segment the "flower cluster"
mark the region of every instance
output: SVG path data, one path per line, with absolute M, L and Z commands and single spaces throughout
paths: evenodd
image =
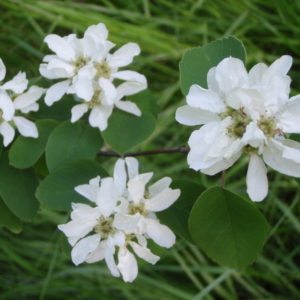
M 28 81 L 25 73 L 19 72 L 12 80 L 1 85 L 1 81 L 5 78 L 6 73 L 6 69 L 1 58 L 0 61 L 0 133 L 3 137 L 3 142 L 4 146 L 8 146 L 12 141 L 15 134 L 15 130 L 13 126 L 16 126 L 22 136 L 37 138 L 38 137 L 38 133 L 36 125 L 22 116 L 22 114 L 26 114 L 31 111 L 38 111 L 39 106 L 36 102 L 42 95 L 44 93 L 44 89 L 36 86 L 31 86 L 27 92 L 23 92 L 27 89 Z
M 203 88 L 196 84 L 191 86 L 187 97 L 187 105 L 179 108 L 176 114 L 176 121 L 186 125 L 199 125 L 204 124 L 200 129 L 193 132 L 188 142 L 191 150 L 188 156 L 188 162 L 191 168 L 209 175 L 213 175 L 232 166 L 237 159 L 243 154 L 250 155 L 250 161 L 247 174 L 247 191 L 252 201 L 262 201 L 268 193 L 268 183 L 265 164 L 282 173 L 296 177 L 300 177 L 300 144 L 294 141 L 285 138 L 284 133 L 300 133 L 299 115 L 300 111 L 300 95 L 289 98 L 291 78 L 286 75 L 292 64 L 292 58 L 288 56 L 283 56 L 268 67 L 262 63 L 255 65 L 248 74 L 242 61 L 232 57 L 226 58 L 208 72 L 207 77 L 208 89 Z
M 106 129 L 107 125 L 107 121 L 112 112 L 114 105 L 120 109 L 138 116 L 142 115 L 140 109 L 132 101 L 120 101 L 124 96 L 133 95 L 147 88 L 147 82 L 145 76 L 133 71 L 118 71 L 118 68 L 126 66 L 132 62 L 134 56 L 140 54 L 140 49 L 138 45 L 134 43 L 128 43 L 112 54 L 108 53 L 115 45 L 111 42 L 107 40 L 108 32 L 104 24 L 100 24 L 91 26 L 87 29 L 82 39 L 78 39 L 75 34 L 63 37 L 53 34 L 48 35 L 45 40 L 49 47 L 56 55 L 45 55 L 44 63 L 40 65 L 40 71 L 41 75 L 49 79 L 56 79 L 65 78 L 66 80 L 57 83 L 50 87 L 47 91 L 45 99 L 46 104 L 50 106 L 56 101 L 60 100 L 64 94 L 76 94 L 81 104 L 75 105 L 72 109 L 72 117 L 71 122 L 77 121 L 85 113 L 90 109 L 89 122 L 91 126 L 97 127 L 102 131 Z M 113 84 L 113 79 L 117 79 L 125 81 L 117 87 Z
M 72 259 L 75 265 L 85 262 L 92 263 L 104 259 L 112 275 L 118 277 L 122 274 L 124 281 L 132 282 L 136 278 L 138 271 L 137 263 L 135 257 L 128 249 L 129 245 L 137 256 L 152 264 L 158 261 L 159 257 L 153 254 L 147 247 L 147 239 L 151 238 L 158 246 L 169 248 L 175 243 L 175 235 L 167 226 L 160 224 L 154 212 L 162 211 L 174 203 L 180 195 L 180 190 L 173 190 L 169 187 L 171 179 L 166 177 L 158 181 L 146 189 L 146 185 L 152 177 L 153 173 L 138 174 L 138 160 L 129 157 L 124 160 L 119 158 L 114 169 L 114 176 L 100 180 L 99 176 L 91 180 L 88 184 L 78 186 L 74 189 L 93 203 L 93 207 L 85 204 L 77 203 L 72 204 L 71 222 L 57 226 L 67 237 L 70 244 L 74 246 L 71 253 Z M 118 246 L 118 264 L 116 265 L 114 256 Z

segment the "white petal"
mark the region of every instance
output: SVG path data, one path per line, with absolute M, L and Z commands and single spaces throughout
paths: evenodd
M 85 31 L 84 36 L 91 35 L 92 35 L 98 38 L 98 40 L 106 40 L 108 36 L 108 31 L 105 25 L 106 24 L 100 23 L 96 25 L 93 25 L 89 26 L 87 30 Z
M 241 140 L 241 142 L 245 144 L 245 145 L 248 144 L 254 148 L 259 148 L 258 153 L 261 154 L 263 150 L 264 145 L 266 141 L 266 138 L 262 130 L 253 122 L 251 122 L 246 126 L 246 130 Z
M 113 226 L 118 229 L 121 230 L 129 230 L 137 226 L 141 218 L 141 215 L 138 213 L 134 215 L 130 215 L 118 213 L 117 212 L 114 216 Z
M 130 101 L 119 101 L 115 103 L 115 106 L 122 110 L 135 115 L 137 116 L 141 116 L 141 111 L 137 106 L 136 104 Z
M 222 91 L 220 90 L 218 81 L 216 79 L 216 67 L 212 67 L 208 72 L 207 77 L 207 81 L 208 89 L 214 92 L 220 96 L 222 95 Z
M 92 127 L 98 127 L 100 131 L 104 131 L 107 127 L 107 121 L 112 112 L 113 108 L 113 105 L 101 105 L 93 107 L 89 117 L 89 122 Z
M 225 93 L 236 87 L 247 87 L 248 85 L 248 75 L 244 65 L 242 61 L 239 59 L 231 57 L 230 57 L 223 59 L 218 65 L 216 69 L 216 80 L 218 81 L 220 89 Z
M 114 182 L 113 178 L 106 178 L 101 182 L 101 186 L 98 193 L 97 198 L 97 204 L 103 215 L 103 216 L 108 217 L 110 216 L 116 207 L 117 200 L 114 197 Z
M 1 81 L 5 78 L 6 72 L 6 68 L 1 58 L 0 59 L 0 81 Z
M 123 46 L 112 55 L 108 61 L 110 66 L 115 67 L 121 67 L 125 66 L 129 64 L 133 61 L 133 57 L 140 54 L 140 47 L 135 43 L 129 43 Z
M 145 189 L 145 183 L 138 177 L 129 180 L 128 185 L 128 190 L 130 195 L 132 199 L 136 204 L 139 203 L 144 195 Z
M 64 80 L 66 81 L 59 82 L 53 85 L 47 90 L 45 98 L 45 103 L 49 106 L 50 106 L 55 102 L 61 99 L 62 97 L 66 92 L 71 82 L 69 81 L 71 80 Z
M 277 127 L 281 128 L 284 132 L 289 133 L 300 133 L 300 124 L 299 120 L 300 110 L 300 95 L 299 95 L 292 97 L 286 105 L 275 115 L 276 119 L 280 119 L 277 123 Z
M 94 234 L 96 235 L 89 236 L 85 238 L 84 238 L 77 243 L 72 250 L 71 254 L 73 263 L 77 266 L 78 265 L 85 261 L 85 260 L 89 254 L 90 253 L 94 251 L 98 246 L 100 242 L 100 235 L 98 234 Z
M 256 86 L 263 85 L 263 78 L 265 73 L 268 68 L 268 66 L 262 63 L 258 63 L 260 64 L 256 64 L 249 72 L 249 81 L 250 87 Z
M 121 72 L 114 73 L 112 77 L 117 78 L 122 80 L 126 80 L 128 82 L 123 83 L 117 87 L 118 92 L 124 96 L 132 95 L 137 93 L 147 88 L 147 80 L 145 76 L 136 72 L 132 71 L 119 71 Z
M 137 234 L 136 237 L 138 241 L 138 242 L 144 249 L 147 245 L 147 241 L 145 237 L 141 234 Z
M 117 266 L 122 275 L 125 282 L 132 282 L 137 276 L 138 272 L 138 268 L 136 260 L 133 254 L 128 251 L 126 247 L 121 247 L 118 253 L 118 258 L 119 262 Z
M 266 71 L 264 75 L 263 82 L 264 85 L 268 85 L 273 80 L 275 76 L 279 76 L 286 75 L 292 65 L 292 57 L 288 55 L 285 55 L 275 61 Z
M 231 157 L 227 159 L 223 158 L 223 159 L 217 162 L 211 166 L 207 168 L 201 169 L 201 172 L 208 175 L 212 176 L 222 171 L 227 169 L 233 165 L 238 159 L 241 155 L 242 153 L 240 150 L 240 152 Z
M 222 120 L 221 119 L 218 114 L 199 108 L 192 107 L 188 105 L 184 105 L 186 106 L 179 107 L 176 112 L 175 118 L 179 123 L 190 126 L 205 124 L 209 122 L 218 121 Z
M 114 185 L 118 193 L 118 195 L 122 195 L 126 187 L 126 183 L 127 177 L 125 167 L 125 161 L 122 159 L 118 159 L 115 165 L 114 170 Z
M 186 98 L 188 106 L 189 105 L 195 108 L 200 108 L 207 111 L 218 114 L 224 111 L 225 111 L 225 106 L 224 102 L 220 99 L 219 95 L 214 92 L 210 91 L 211 90 L 204 89 L 198 85 L 194 84 L 190 88 L 189 92 Z
M 53 73 L 59 78 L 69 78 L 75 75 L 75 67 L 59 59 L 53 59 L 48 63 L 47 70 Z
M 85 76 L 77 76 L 76 81 L 73 81 L 73 86 L 78 97 L 85 100 L 86 101 L 90 101 L 92 98 L 94 94 L 94 88 L 93 90 L 92 80 Z
M 167 188 L 162 192 L 158 195 L 153 198 L 148 200 L 147 198 L 145 201 L 145 207 L 147 210 L 156 212 L 161 211 L 167 208 L 173 204 L 179 197 L 181 192 L 179 189 L 173 190 L 169 188 Z
M 115 234 L 111 235 L 108 236 L 108 247 L 112 247 L 111 248 L 115 246 L 121 247 L 124 246 L 125 242 L 125 234 L 121 231 L 117 231 Z
M 113 276 L 118 277 L 120 276 L 118 269 L 115 262 L 113 254 L 115 253 L 115 247 L 107 247 L 105 251 L 105 260 L 110 271 Z
M 56 79 L 60 78 L 60 77 L 56 75 L 53 71 L 48 69 L 48 64 L 40 64 L 39 71 L 42 76 L 49 79 Z
M 274 169 L 284 174 L 295 177 L 300 177 L 300 165 L 299 161 L 300 157 L 300 143 L 293 141 L 289 141 L 287 147 L 280 141 L 270 138 L 268 141 L 268 145 L 264 147 L 263 156 L 265 163 Z M 283 141 L 286 143 L 287 140 Z
M 262 92 L 264 95 L 265 100 L 264 103 L 266 110 L 266 115 L 270 116 L 276 113 L 282 109 L 284 105 L 288 102 L 289 99 L 290 87 L 291 80 L 289 76 L 276 76 L 267 87 L 262 87 Z
M 56 53 L 57 56 L 67 61 L 75 60 L 76 55 L 74 50 L 65 39 L 59 36 L 54 34 L 51 34 L 47 36 L 46 37 L 44 40 L 48 45 L 48 46 L 52 51 Z
M 13 79 L 13 80 L 6 82 L 2 87 L 2 88 L 7 90 L 11 90 L 15 93 L 19 94 L 24 92 L 24 91 L 27 87 L 28 81 L 26 78 L 26 73 L 24 72 L 19 72 Z
M 126 157 L 125 160 L 127 167 L 128 171 L 128 175 L 130 179 L 134 178 L 135 177 L 139 174 L 138 171 L 138 169 L 139 165 L 138 160 L 133 157 Z
M 73 123 L 80 119 L 88 110 L 88 104 L 84 103 L 83 104 L 79 104 L 74 106 L 71 110 L 72 117 L 71 118 L 71 122 Z
M 147 88 L 147 81 L 146 83 L 142 83 L 134 81 L 128 81 L 121 84 L 117 87 L 117 89 L 119 96 L 120 100 L 123 96 L 127 96 L 139 93 L 141 91 Z
M 87 218 L 83 218 L 81 219 L 73 220 L 69 222 L 66 224 L 58 225 L 58 229 L 64 232 L 65 235 L 69 238 L 74 238 L 68 241 L 73 247 L 77 241 L 81 238 L 88 234 L 97 224 L 99 222 L 95 219 Z
M 9 145 L 12 141 L 14 137 L 15 133 L 15 131 L 11 125 L 5 121 L 3 121 L 0 125 L 0 133 L 3 137 L 4 138 L 3 143 L 5 147 Z
M 72 203 L 72 207 L 73 211 L 71 212 L 70 216 L 72 220 L 87 219 L 89 219 L 93 220 L 93 225 L 95 222 L 95 220 L 97 220 L 101 214 L 99 208 L 97 207 L 92 207 L 89 205 L 81 203 Z
M 15 111 L 13 103 L 11 99 L 7 94 L 5 90 L 0 89 L 0 109 L 2 110 L 3 114 L 2 116 L 4 120 L 9 121 L 13 118 Z
M 27 92 L 22 94 L 16 98 L 15 99 L 13 103 L 15 108 L 20 110 L 25 109 L 29 106 L 31 105 L 39 99 L 42 95 L 44 93 L 45 89 L 37 87 L 38 86 L 32 86 Z
M 149 173 L 145 173 L 138 175 L 139 179 L 142 180 L 146 185 L 152 177 L 153 176 L 153 172 L 147 172 Z
M 176 237 L 175 236 L 173 232 L 166 226 L 161 224 L 157 221 L 152 219 L 147 218 L 146 220 L 147 226 L 147 234 L 152 238 L 155 243 L 162 247 L 164 247 L 169 248 L 175 244 Z
M 85 260 L 85 262 L 90 263 L 99 262 L 97 261 L 103 260 L 105 256 L 105 252 L 107 247 L 107 240 L 103 240 L 105 241 L 101 241 L 95 250 L 88 254 Z
M 172 179 L 168 177 L 164 177 L 156 182 L 148 188 L 150 195 L 153 197 L 161 193 L 171 185 Z
M 261 201 L 267 196 L 268 192 L 268 181 L 266 173 L 267 173 L 267 169 L 266 169 L 265 165 L 259 156 L 255 155 L 251 155 L 251 156 L 248 168 L 247 177 L 247 192 L 252 201 Z
M 141 258 L 150 263 L 154 265 L 160 258 L 152 253 L 148 248 L 141 247 L 141 246 L 134 242 L 130 241 L 129 243 L 133 249 L 136 254 Z
M 15 124 L 21 135 L 25 136 L 26 137 L 30 137 L 37 138 L 38 136 L 38 131 L 36 126 L 35 123 L 32 122 L 28 120 L 23 117 L 13 117 L 13 120 Z
M 89 200 L 95 203 L 96 203 L 97 199 L 97 194 L 99 190 L 99 187 L 92 186 L 88 184 L 83 184 L 85 185 L 81 185 L 77 186 L 74 188 L 76 192 L 80 194 Z
M 36 112 L 36 110 L 37 112 L 39 108 L 39 104 L 38 103 L 34 103 L 30 105 L 25 108 L 24 107 L 21 111 L 26 114 L 27 113 L 31 112 L 32 111 Z
M 104 78 L 100 78 L 98 83 L 99 83 L 100 88 L 102 89 L 104 100 L 106 104 L 110 105 L 114 104 L 117 96 L 117 91 L 115 87 L 111 82 L 110 80 Z

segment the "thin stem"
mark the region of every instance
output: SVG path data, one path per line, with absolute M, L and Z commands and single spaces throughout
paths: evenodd
M 100 156 L 123 157 L 134 156 L 152 155 L 156 154 L 171 153 L 181 152 L 182 153 L 188 153 L 190 150 L 190 148 L 183 146 L 179 147 L 166 149 L 160 149 L 147 151 L 133 152 L 126 153 L 122 155 L 117 154 L 119 153 L 108 151 L 99 151 L 97 155 Z
M 225 185 L 225 184 L 226 170 L 223 170 L 222 173 L 222 177 L 221 186 L 224 187 Z

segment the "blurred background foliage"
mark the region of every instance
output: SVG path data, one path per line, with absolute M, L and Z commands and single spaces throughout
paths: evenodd
M 146 75 L 150 88 L 157 100 L 159 108 L 158 127 L 148 140 L 133 150 L 147 150 L 185 145 L 193 128 L 175 123 L 174 115 L 177 108 L 186 102 L 180 91 L 178 63 L 185 51 L 192 47 L 200 46 L 219 38 L 234 35 L 244 43 L 248 54 L 247 69 L 259 62 L 271 63 L 283 54 L 288 54 L 294 57 L 293 67 L 289 74 L 292 78 L 292 96 L 300 92 L 300 1 L 296 0 L 187 0 L 183 1 L 175 0 L 141 0 L 123 1 L 119 0 L 65 1 L 2 0 L 0 4 L 0 55 L 7 68 L 6 79 L 11 79 L 19 70 L 26 71 L 28 79 L 39 77 L 38 68 L 44 55 L 51 53 L 43 41 L 47 34 L 54 33 L 62 36 L 75 32 L 80 38 L 88 26 L 104 22 L 109 30 L 109 39 L 116 44 L 116 49 L 128 42 L 138 42 L 142 51 L 129 68 Z M 176 246 L 166 252 L 155 266 L 141 264 L 138 278 L 131 285 L 111 276 L 105 263 L 85 264 L 75 267 L 68 256 L 61 252 L 60 234 L 55 225 L 66 222 L 67 215 L 42 208 L 32 224 L 24 224 L 22 232 L 16 235 L 3 228 L 0 233 L 0 299 L 195 299 L 229 299 L 300 299 L 300 254 L 299 187 L 293 179 L 270 170 L 268 174 L 270 185 L 269 197 L 257 205 L 270 223 L 270 231 L 263 252 L 253 265 L 244 270 L 233 270 L 217 265 L 204 255 L 200 249 L 178 238 Z M 184 153 L 141 157 L 141 172 L 155 171 L 154 180 L 168 175 L 175 179 L 188 179 L 209 186 L 220 184 L 220 174 L 209 178 L 188 169 Z M 246 197 L 245 181 L 247 158 L 243 158 L 227 172 L 226 187 Z M 99 161 L 110 173 L 116 159 L 99 157 Z M 37 84 L 48 87 L 51 83 L 40 79 Z

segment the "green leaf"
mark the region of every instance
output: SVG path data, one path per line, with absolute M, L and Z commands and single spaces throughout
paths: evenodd
M 70 120 L 71 118 L 71 111 L 72 107 L 78 104 L 80 104 L 74 100 L 73 97 L 68 96 L 64 96 L 62 99 L 56 102 L 51 106 L 50 107 L 45 104 L 44 99 L 40 99 L 37 103 L 39 104 L 39 110 L 36 112 L 31 112 L 30 115 L 35 119 L 53 119 L 62 122 L 66 120 Z
M 89 125 L 86 126 L 82 121 L 78 121 L 72 124 L 70 121 L 66 121 L 61 124 L 57 126 L 50 136 L 48 142 L 46 149 L 46 160 L 48 168 L 50 172 L 57 167 L 70 160 L 81 157 L 84 158 L 94 159 L 97 153 L 100 149 L 103 143 L 103 140 L 101 136 L 98 128 L 93 128 Z
M 35 122 L 38 129 L 39 134 L 39 138 L 31 138 L 25 137 L 20 135 L 13 144 L 9 152 L 9 156 L 10 164 L 15 167 L 22 169 L 30 167 L 34 165 L 38 160 L 41 156 L 45 150 L 48 139 L 50 134 L 53 130 L 59 123 L 54 120 L 40 120 Z
M 5 203 L 12 212 L 14 214 L 20 219 L 25 221 L 29 221 L 33 220 L 37 212 L 39 207 L 39 203 L 34 194 L 39 183 L 36 175 L 33 168 L 23 169 L 17 169 L 9 165 L 8 156 L 7 152 L 2 155 L 0 162 L 0 193 Z
M 200 195 L 205 189 L 205 187 L 193 182 L 184 180 L 178 180 L 172 182 L 171 187 L 173 189 L 180 189 L 181 191 L 180 197 L 178 198 L 174 204 L 165 210 L 157 213 L 158 219 L 162 221 L 166 225 L 175 233 L 189 242 L 195 244 L 189 232 L 188 225 L 188 220 L 192 209 L 194 204 Z
M 22 230 L 22 221 L 13 214 L 9 209 L 2 199 L 0 197 L 0 225 L 2 225 L 4 226 L 14 233 L 20 233 Z
M 289 136 L 289 140 L 290 138 L 292 140 L 300 143 L 300 134 L 292 134 Z
M 180 78 L 182 93 L 186 96 L 188 93 L 190 88 L 193 84 L 197 84 L 204 88 L 207 88 L 207 74 L 209 70 L 213 67 L 217 66 L 219 62 L 225 58 L 230 56 L 241 59 L 245 64 L 246 56 L 246 52 L 244 47 L 241 41 L 234 37 L 230 36 L 230 37 L 217 40 L 202 47 L 193 48 L 187 51 L 184 55 L 179 65 L 180 69 Z
M 154 130 L 156 125 L 155 118 L 151 114 L 147 112 L 143 112 L 142 116 L 138 117 L 134 115 L 121 111 L 115 111 L 108 121 L 108 128 L 101 133 L 105 141 L 118 153 L 122 155 L 123 154 L 132 148 L 136 146 L 148 138 Z
M 89 180 L 98 176 L 103 177 L 107 177 L 108 175 L 106 171 L 96 162 L 85 158 L 80 158 L 69 161 L 53 171 L 46 177 L 38 188 L 36 194 L 42 205 L 50 209 L 63 211 L 67 211 L 71 209 L 71 203 L 83 203 L 92 204 L 89 200 L 82 196 L 74 190 L 77 185 L 88 184 Z
M 140 92 L 140 93 L 129 96 L 128 96 L 126 100 L 136 103 L 140 110 L 144 112 L 148 112 L 152 114 L 155 118 L 157 118 L 158 112 L 158 108 L 157 103 L 154 97 L 151 92 L 147 89 Z
M 192 210 L 189 221 L 189 229 L 192 237 L 198 246 L 202 248 L 208 256 L 220 264 L 234 268 L 243 268 L 254 262 L 258 255 L 261 251 L 268 232 L 268 224 L 264 217 L 256 207 L 242 198 L 228 190 L 218 187 L 212 187 L 204 192 L 197 200 Z

